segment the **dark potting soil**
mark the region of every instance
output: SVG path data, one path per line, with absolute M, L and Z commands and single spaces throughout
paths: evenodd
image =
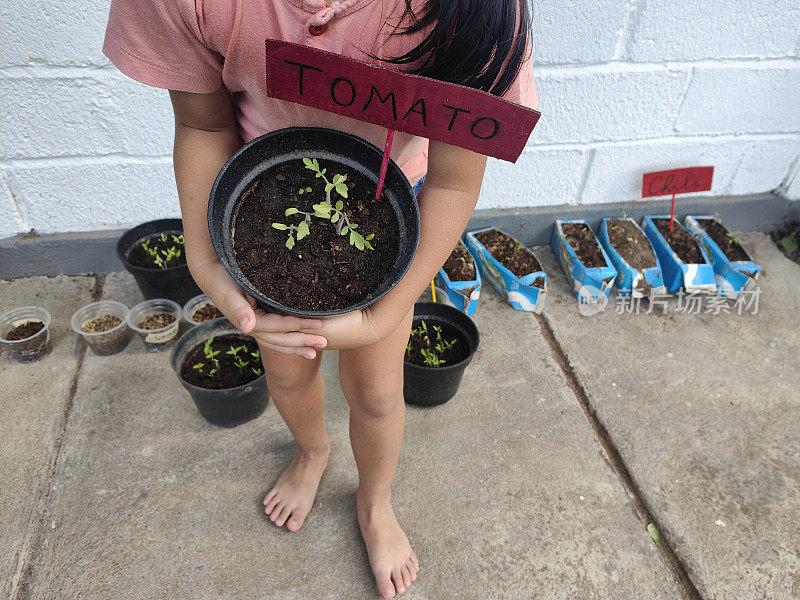
M 606 266 L 606 262 L 599 247 L 593 231 L 584 223 L 562 223 L 562 230 L 566 240 L 574 250 L 584 266 L 589 268 L 602 267 Z
M 655 267 L 657 263 L 656 258 L 648 239 L 642 230 L 634 223 L 625 219 L 612 219 L 607 222 L 607 229 L 610 243 L 620 255 L 631 267 L 640 271 L 648 268 Z
M 709 235 L 730 261 L 749 261 L 750 259 L 744 249 L 736 238 L 730 234 L 726 228 L 715 219 L 698 219 L 698 223 Z
M 190 350 L 183 364 L 181 371 L 181 377 L 190 384 L 207 389 L 227 389 L 244 385 L 256 379 L 260 376 L 263 369 L 257 344 L 254 339 L 248 336 L 230 334 L 211 338 L 210 351 L 219 353 L 211 358 L 206 358 L 205 343 L 201 343 Z M 234 364 L 239 358 L 244 366 L 238 366 Z M 227 352 L 239 348 L 235 356 Z M 214 374 L 210 373 L 214 369 L 218 369 Z M 200 364 L 203 368 L 194 368 Z
M 448 277 L 452 281 L 474 281 L 476 278 L 476 267 L 473 259 L 463 242 L 459 241 L 444 264 L 443 268 Z
M 81 330 L 90 333 L 98 333 L 110 330 L 118 326 L 123 321 L 120 317 L 113 315 L 100 315 L 85 322 L 81 325 Z
M 467 358 L 469 354 L 469 346 L 467 340 L 454 328 L 445 323 L 429 319 L 415 319 L 405 355 L 405 361 L 418 366 L 434 368 L 430 364 L 426 364 L 422 350 L 433 352 L 441 361 L 439 367 L 454 365 Z M 440 327 L 440 331 L 435 330 Z M 451 344 L 454 339 L 455 343 Z
M 126 259 L 135 266 L 151 269 L 166 269 L 186 264 L 183 237 L 183 231 L 171 231 L 148 236 L 137 241 L 129 251 Z M 156 258 L 145 250 L 145 244 L 164 261 L 160 265 L 155 262 Z M 179 256 L 165 260 L 171 247 L 180 252 Z
M 42 321 L 30 320 L 13 327 L 5 337 L 5 339 L 12 341 L 19 341 L 30 337 L 41 331 L 44 327 L 44 323 Z
M 771 235 L 775 242 L 788 258 L 789 258 L 800 265 L 800 223 L 794 223 L 786 222 L 783 227 L 772 232 Z
M 542 270 L 541 266 L 532 251 L 510 236 L 496 229 L 490 229 L 476 234 L 476 238 L 487 250 L 497 260 L 517 277 L 521 277 Z M 538 278 L 530 285 L 544 289 L 544 278 Z
M 331 191 L 331 204 L 341 200 L 349 220 L 358 225 L 358 231 L 362 236 L 375 235 L 370 242 L 374 249 L 359 250 L 349 243 L 349 236 L 336 234 L 336 224 L 312 215 L 309 234 L 290 248 L 286 247 L 289 232 L 274 229 L 272 223 L 298 226 L 305 217 L 300 214 L 285 216 L 287 207 L 313 213 L 312 205 L 325 201 L 325 182 L 298 160 L 279 165 L 261 175 L 242 196 L 234 214 L 233 248 L 238 264 L 246 278 L 264 295 L 288 307 L 305 310 L 332 310 L 346 308 L 370 297 L 381 285 L 390 273 L 397 255 L 399 234 L 396 215 L 387 197 L 375 200 L 375 185 L 358 172 L 332 161 L 320 160 L 318 164 L 330 181 L 336 173 L 346 175 L 348 198 L 344 198 L 335 191 Z
M 200 323 L 213 319 L 222 317 L 223 315 L 213 303 L 209 303 L 203 305 L 192 314 L 193 321 Z
M 139 321 L 138 326 L 140 329 L 154 330 L 163 328 L 173 323 L 176 319 L 175 315 L 164 312 L 151 314 Z
M 687 264 L 704 264 L 705 262 L 696 240 L 690 234 L 677 220 L 673 220 L 674 223 L 672 232 L 669 231 L 670 223 L 668 218 L 657 218 L 652 221 L 668 244 L 677 255 L 681 261 Z

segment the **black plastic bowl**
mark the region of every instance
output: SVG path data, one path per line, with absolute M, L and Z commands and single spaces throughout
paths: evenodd
M 242 193 L 265 171 L 277 165 L 307 157 L 336 161 L 362 174 L 377 185 L 382 153 L 377 147 L 356 136 L 329 129 L 308 127 L 277 130 L 254 139 L 230 158 L 220 171 L 212 188 L 208 208 L 209 230 L 214 249 L 230 275 L 264 309 L 304 316 L 329 316 L 361 309 L 373 303 L 391 290 L 406 273 L 415 255 L 419 239 L 420 221 L 418 206 L 410 183 L 395 162 L 390 159 L 383 191 L 394 209 L 398 224 L 400 246 L 392 269 L 380 287 L 359 303 L 340 309 L 324 311 L 303 310 L 284 305 L 279 299 L 268 297 L 261 292 L 244 276 L 234 256 L 231 236 L 233 219 Z
M 419 406 L 433 406 L 442 404 L 448 401 L 457 393 L 464 371 L 471 361 L 479 345 L 479 333 L 472 319 L 456 308 L 443 304 L 428 302 L 417 302 L 414 308 L 414 327 L 420 320 L 425 320 L 427 325 L 444 324 L 455 330 L 460 343 L 467 343 L 469 351 L 467 357 L 457 363 L 437 368 L 433 368 L 415 365 L 408 362 L 404 362 L 404 398 L 407 403 Z
M 173 347 L 171 358 L 171 365 L 183 387 L 189 392 L 199 412 L 208 422 L 221 427 L 233 427 L 256 418 L 264 412 L 268 404 L 269 397 L 264 374 L 249 383 L 235 388 L 221 389 L 208 389 L 195 386 L 185 381 L 180 375 L 183 364 L 191 350 L 211 337 L 232 334 L 243 335 L 225 318 L 210 320 L 190 329 L 180 337 Z
M 120 237 L 116 246 L 116 253 L 127 271 L 133 275 L 145 299 L 167 298 L 183 305 L 191 298 L 202 293 L 192 277 L 186 264 L 165 269 L 155 268 L 145 268 L 134 265 L 129 262 L 128 257 L 135 245 L 151 235 L 174 231 L 183 232 L 182 219 L 161 219 L 144 223 L 129 230 Z

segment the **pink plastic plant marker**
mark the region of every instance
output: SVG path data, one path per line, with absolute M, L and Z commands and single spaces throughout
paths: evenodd
M 380 169 L 378 182 L 375 199 L 379 200 L 381 196 L 384 185 L 389 158 L 392 147 L 395 131 L 390 128 L 387 132 L 387 136 Z
M 675 209 L 676 198 L 676 194 L 673 194 L 672 199 L 671 209 L 670 220 L 670 232 L 674 231 L 673 230 L 673 226 Z

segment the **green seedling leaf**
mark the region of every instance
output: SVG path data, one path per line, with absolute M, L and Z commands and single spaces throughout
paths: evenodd
M 780 241 L 781 245 L 785 251 L 791 254 L 797 251 L 800 247 L 797 240 L 791 235 L 788 235 L 783 237 Z
M 348 226 L 345 225 L 342 229 L 341 231 L 341 235 L 345 235 L 347 234 L 349 230 Z
M 334 184 L 330 183 L 327 183 L 325 186 L 325 192 L 327 193 L 329 192 L 334 188 Z
M 364 242 L 363 238 L 359 235 L 356 234 L 355 241 L 354 239 L 354 244 L 356 248 L 363 251 L 364 249 Z
M 340 215 L 339 213 L 334 213 L 330 218 L 331 223 L 335 223 L 339 221 Z
M 661 538 L 659 531 L 653 523 L 648 524 L 646 529 L 654 543 L 660 544 Z
M 310 233 L 308 222 L 304 220 L 298 225 L 297 230 L 297 240 L 301 240 Z
M 288 226 L 284 224 L 280 223 L 272 223 L 272 227 L 277 230 L 287 230 Z
M 337 201 L 335 206 L 336 210 L 341 211 L 343 210 L 344 206 L 343 202 L 340 200 L 338 201 Z
M 365 239 L 366 240 L 368 241 L 374 238 L 374 234 L 370 234 L 366 236 Z M 462 260 L 464 260 L 463 257 Z
M 345 198 L 349 197 L 348 196 L 348 190 L 347 186 L 343 183 L 338 183 L 340 184 L 336 184 L 335 188 L 337 192 L 340 195 Z
M 286 248 L 291 249 L 295 246 L 295 241 L 294 237 L 290 236 L 287 240 L 285 244 Z
M 313 170 L 314 168 L 313 162 L 310 159 L 306 158 L 302 158 L 303 162 L 306 168 L 311 169 Z
M 298 213 L 299 212 L 297 208 L 291 207 L 289 208 L 287 208 L 285 212 L 285 216 L 290 216 Z

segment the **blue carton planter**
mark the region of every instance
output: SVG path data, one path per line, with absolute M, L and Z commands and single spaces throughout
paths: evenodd
M 703 258 L 704 263 L 692 264 L 684 263 L 671 248 L 654 223 L 652 219 L 665 219 L 669 221 L 671 215 L 651 215 L 643 217 L 643 229 L 653 246 L 660 263 L 665 284 L 669 292 L 676 293 L 683 287 L 687 293 L 716 293 L 716 285 L 713 269 L 705 254 L 704 248 L 700 247 L 700 253 Z M 683 227 L 676 219 L 674 227 Z
M 647 237 L 642 232 L 642 236 L 653 253 L 656 262 L 655 266 L 639 270 L 631 266 L 617 251 L 611 243 L 608 231 L 609 221 L 623 220 L 629 222 L 641 232 L 641 229 L 632 218 L 618 219 L 604 218 L 601 223 L 599 237 L 603 247 L 617 271 L 616 278 L 618 293 L 623 296 L 632 296 L 636 298 L 648 297 L 651 293 L 655 295 L 662 295 L 666 293 L 661 267 L 658 258 Z
M 684 224 L 686 228 L 698 241 L 712 264 L 718 294 L 735 299 L 743 291 L 749 289 L 754 286 L 762 267 L 756 263 L 740 243 L 743 252 L 747 256 L 747 260 L 732 261 L 712 238 L 698 221 L 705 220 L 715 221 L 724 228 L 717 218 L 711 215 L 690 215 L 685 218 Z
M 604 305 L 613 286 L 617 273 L 610 258 L 594 235 L 598 247 L 606 263 L 604 267 L 586 267 L 578 256 L 575 250 L 566 239 L 563 230 L 563 225 L 570 223 L 583 223 L 592 231 L 585 219 L 574 219 L 572 220 L 556 220 L 554 226 L 550 245 L 569 282 L 572 284 L 574 294 L 581 303 Z
M 437 296 L 437 301 L 451 306 L 470 316 L 476 311 L 482 285 L 480 271 L 476 261 L 475 266 L 476 279 L 472 280 L 451 281 L 443 268 L 440 269 L 435 278 L 435 284 Z M 467 249 L 463 242 L 459 239 L 458 244 Z M 471 253 L 467 252 L 470 257 L 475 260 Z
M 542 270 L 518 277 L 500 263 L 478 240 L 475 235 L 495 228 L 491 227 L 466 233 L 466 245 L 476 261 L 480 275 L 484 279 L 488 280 L 492 285 L 508 302 L 515 309 L 530 312 L 541 313 L 546 295 L 546 273 Z M 533 285 L 537 280 L 541 280 L 541 288 Z M 536 258 L 532 251 L 525 249 Z M 537 262 L 541 264 L 537 257 Z

